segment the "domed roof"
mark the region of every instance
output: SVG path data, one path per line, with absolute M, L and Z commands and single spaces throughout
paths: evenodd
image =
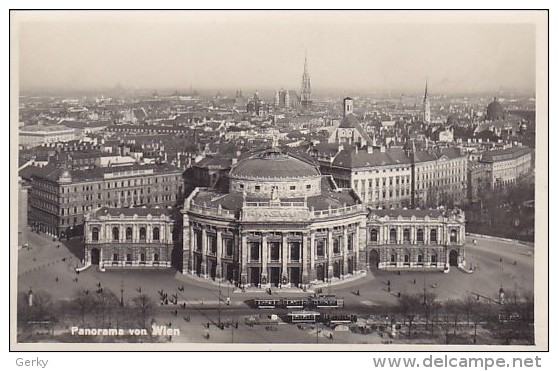
M 296 178 L 320 176 L 320 173 L 316 167 L 302 160 L 296 158 L 289 154 L 274 150 L 270 150 L 251 157 L 240 162 L 231 169 L 230 176 L 238 178 Z
M 487 120 L 491 120 L 491 121 L 503 119 L 504 115 L 504 112 L 502 107 L 495 96 L 493 103 L 492 101 L 487 108 Z

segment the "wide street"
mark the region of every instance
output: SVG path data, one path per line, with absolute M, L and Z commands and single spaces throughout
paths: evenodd
M 330 341 L 328 331 L 320 332 L 317 337 L 314 328 L 308 327 L 301 329 L 294 325 L 281 324 L 272 329 L 266 330 L 264 325 L 251 327 L 245 324 L 245 317 L 256 314 L 282 314 L 277 310 L 268 312 L 249 307 L 250 299 L 270 296 L 262 290 L 241 292 L 230 285 L 224 283 L 220 286 L 213 282 L 180 274 L 173 269 L 147 270 L 136 269 L 99 271 L 97 267 L 92 267 L 78 274 L 74 271 L 80 259 L 82 241 L 58 242 L 44 235 L 28 232 L 31 248 L 18 250 L 18 291 L 46 291 L 55 299 L 71 299 L 77 290 L 89 290 L 93 292 L 100 286 L 128 302 L 141 293 L 150 296 L 158 307 L 155 319 L 158 324 L 168 324 L 181 329 L 181 336 L 172 338 L 172 342 L 246 342 L 251 343 L 286 342 L 314 343 Z M 337 295 L 345 300 L 344 313 L 367 314 L 374 306 L 397 303 L 397 293 L 413 293 L 434 292 L 438 299 L 463 299 L 470 291 L 496 300 L 500 286 L 504 289 L 507 295 L 514 295 L 515 289 L 520 297 L 523 292 L 532 292 L 534 285 L 534 252 L 532 246 L 507 242 L 489 238 L 475 237 L 477 244 L 473 243 L 473 237 L 467 237 L 466 256 L 467 268 L 473 267 L 474 272 L 469 274 L 454 268 L 447 274 L 439 272 L 404 272 L 368 271 L 365 277 L 351 281 L 322 287 L 323 292 Z M 383 339 L 377 335 L 361 335 L 349 333 L 335 333 L 334 342 L 381 343 Z M 179 304 L 184 303 L 184 307 L 171 305 L 160 305 L 160 290 L 171 296 L 176 294 Z M 277 289 L 272 292 L 273 297 L 307 296 L 311 294 L 291 290 L 287 292 Z M 238 329 L 230 327 L 223 330 L 216 327 L 220 317 L 222 322 L 239 323 Z M 230 297 L 230 305 L 226 304 L 226 297 Z M 219 289 L 221 293 L 221 303 L 219 303 Z

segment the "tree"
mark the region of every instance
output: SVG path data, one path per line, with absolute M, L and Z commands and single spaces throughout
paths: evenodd
M 400 311 L 403 315 L 404 323 L 407 318 L 409 322 L 408 327 L 408 336 L 410 339 L 411 335 L 412 325 L 416 315 L 418 314 L 421 308 L 421 299 L 422 295 L 402 294 L 399 298 Z
M 85 326 L 85 320 L 86 314 L 89 314 L 93 308 L 93 298 L 89 295 L 89 291 L 85 291 L 77 289 L 72 300 L 73 305 L 77 309 L 80 314 L 82 326 Z
M 111 324 L 111 317 L 114 312 L 119 308 L 119 300 L 112 292 L 105 290 L 101 292 L 97 293 L 93 300 L 93 307 L 97 316 L 97 320 L 100 321 L 100 325 L 103 326 L 107 324 Z
M 134 297 L 132 301 L 133 307 L 136 308 L 139 312 L 140 323 L 145 329 L 147 320 L 154 312 L 155 306 L 152 300 L 146 294 L 141 294 L 141 295 Z
M 452 320 L 453 324 L 453 335 L 455 336 L 457 333 L 457 326 L 460 314 L 461 306 L 459 300 L 448 300 L 444 302 L 445 322 L 444 327 L 444 331 L 446 338 L 446 344 L 450 344 L 449 327 L 449 320 Z

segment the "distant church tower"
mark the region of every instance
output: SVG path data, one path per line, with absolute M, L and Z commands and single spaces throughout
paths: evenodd
M 343 117 L 347 117 L 348 115 L 353 114 L 353 99 L 349 97 L 343 99 Z
M 311 89 L 310 78 L 307 67 L 307 59 L 305 55 L 304 69 L 303 76 L 302 74 L 301 93 L 301 105 L 306 108 L 310 106 L 312 103 L 312 94 Z
M 425 91 L 424 95 L 423 104 L 423 113 L 424 115 L 423 119 L 424 123 L 431 124 L 430 103 L 428 95 L 428 89 L 427 80 L 426 82 Z

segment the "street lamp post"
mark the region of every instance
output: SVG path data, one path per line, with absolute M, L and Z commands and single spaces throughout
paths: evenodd
M 123 294 L 124 290 L 123 285 L 123 281 L 121 281 L 121 288 L 120 293 L 121 291 L 120 306 L 123 307 L 124 305 L 124 301 Z
M 218 305 L 218 326 L 221 327 L 221 279 L 219 279 L 219 288 Z

